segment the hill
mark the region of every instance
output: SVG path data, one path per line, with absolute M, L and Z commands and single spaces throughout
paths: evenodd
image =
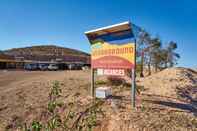
M 0 51 L 0 59 L 4 59 L 8 60 L 9 59 L 14 59 L 12 56 L 4 54 L 3 51 Z
M 41 45 L 39 46 L 35 46 L 20 48 L 15 48 L 3 51 L 3 53 L 7 55 L 21 58 L 21 57 L 25 59 L 26 60 L 33 60 L 44 61 L 48 61 L 56 59 L 62 59 L 66 61 L 68 60 L 68 61 L 84 59 L 89 59 L 90 55 L 89 54 L 78 50 L 62 47 L 57 46 L 53 45 Z
M 36 55 L 73 55 L 86 56 L 90 54 L 77 50 L 68 48 L 52 45 L 41 45 L 39 46 L 35 46 L 20 48 L 15 48 L 3 51 L 5 54 L 14 55 L 29 55 L 27 54 Z

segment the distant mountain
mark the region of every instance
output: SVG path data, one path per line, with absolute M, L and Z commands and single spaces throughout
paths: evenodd
M 13 60 L 15 58 L 13 56 L 7 55 L 2 52 L 4 51 L 0 51 L 0 60 L 3 60 L 1 59 L 6 60 Z
M 53 45 L 41 45 L 39 46 L 35 46 L 20 48 L 15 48 L 3 51 L 4 54 L 15 57 L 16 58 L 22 58 L 26 60 L 30 60 L 45 61 L 49 61 L 57 59 L 62 59 L 62 60 L 70 62 L 74 61 L 78 62 L 76 61 L 89 61 L 90 57 L 90 55 L 89 54 L 82 51 L 77 50 L 63 47 L 61 47 Z
M 3 51 L 5 54 L 12 55 L 24 55 L 28 54 L 37 55 L 75 55 L 86 56 L 90 54 L 77 50 L 63 47 L 56 46 L 54 45 L 41 45 L 39 46 L 35 46 L 20 48 L 15 48 Z

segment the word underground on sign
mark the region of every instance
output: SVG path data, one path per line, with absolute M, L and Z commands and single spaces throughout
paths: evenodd
M 125 70 L 123 69 L 97 69 L 97 74 L 100 75 L 107 75 L 120 76 L 124 76 L 125 74 Z

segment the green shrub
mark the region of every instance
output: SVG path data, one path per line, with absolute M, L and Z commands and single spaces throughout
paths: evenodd
M 103 85 L 107 83 L 106 81 L 102 80 L 98 80 L 94 83 L 97 85 Z
M 125 79 L 122 78 L 117 76 L 111 76 L 107 77 L 107 79 L 110 85 L 112 85 L 119 86 L 124 84 L 125 83 L 126 83 Z

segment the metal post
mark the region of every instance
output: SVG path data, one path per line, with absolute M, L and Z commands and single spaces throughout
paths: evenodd
M 133 67 L 132 72 L 132 88 L 131 92 L 132 96 L 132 107 L 135 108 L 135 94 L 136 90 L 135 77 L 135 69 Z
M 94 70 L 95 69 L 91 68 L 91 86 L 90 93 L 93 98 L 95 97 L 94 84 Z
M 131 93 L 132 97 L 131 95 L 132 99 L 132 107 L 135 108 L 135 101 L 136 87 L 136 79 L 135 81 L 136 75 L 136 41 L 135 39 L 134 48 L 135 53 L 134 56 L 134 66 L 131 71 L 132 71 L 132 80 L 131 84 L 132 82 L 132 88 Z
M 144 59 L 144 52 L 142 50 L 141 57 L 141 68 L 140 77 L 144 77 L 143 73 L 143 69 Z

